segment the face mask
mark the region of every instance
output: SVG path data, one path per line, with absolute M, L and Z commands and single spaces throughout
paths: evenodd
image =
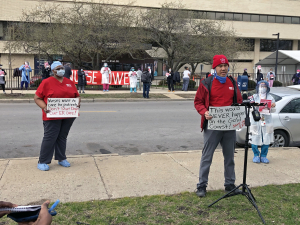
M 171 69 L 169 69 L 169 72 L 171 72 Z
M 214 75 L 214 79 L 215 77 L 218 81 L 219 80 L 220 83 L 224 84 L 226 81 L 227 75 L 224 77 L 218 76 L 215 70 Z
M 58 70 L 56 75 L 60 77 L 63 77 L 65 73 L 65 70 L 61 70 L 63 69 L 59 70 Z
M 134 69 L 131 70 L 134 71 Z
M 259 92 L 262 94 L 266 94 L 267 90 L 267 88 L 265 87 L 261 87 L 260 89 L 259 87 Z

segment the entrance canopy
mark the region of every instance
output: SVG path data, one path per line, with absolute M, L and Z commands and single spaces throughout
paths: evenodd
M 296 65 L 300 63 L 300 51 L 294 50 L 279 50 L 278 53 L 278 65 Z M 262 60 L 255 64 L 255 66 L 259 65 L 264 66 L 271 66 L 276 64 L 276 51 Z

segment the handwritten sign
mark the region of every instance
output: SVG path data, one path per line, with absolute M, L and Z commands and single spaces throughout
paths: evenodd
M 228 106 L 224 107 L 209 107 L 209 113 L 213 118 L 210 120 L 208 120 L 208 129 L 213 130 L 234 130 L 241 129 L 245 124 L 245 118 L 246 116 L 245 111 L 245 107 L 235 106 Z
M 47 118 L 69 118 L 78 117 L 79 108 L 77 106 L 79 102 L 79 99 L 77 98 L 48 98 L 47 103 L 47 110 L 51 110 L 49 111 L 51 112 L 47 113 Z

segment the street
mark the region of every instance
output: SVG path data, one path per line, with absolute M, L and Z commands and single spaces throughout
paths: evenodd
M 167 101 L 127 102 L 123 102 L 82 103 L 80 111 L 80 116 L 75 121 L 69 133 L 67 144 L 67 155 L 98 154 L 104 154 L 117 153 L 121 155 L 129 155 L 140 154 L 144 152 L 178 151 L 191 150 L 198 150 L 203 148 L 203 136 L 200 130 L 200 116 L 194 108 L 193 101 Z M 0 149 L 0 158 L 38 157 L 43 136 L 42 111 L 35 103 L 2 103 L 0 106 L 1 128 Z

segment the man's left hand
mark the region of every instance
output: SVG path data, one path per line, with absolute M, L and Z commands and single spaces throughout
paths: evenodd
M 274 103 L 272 103 L 271 106 L 273 108 L 277 105 Z

